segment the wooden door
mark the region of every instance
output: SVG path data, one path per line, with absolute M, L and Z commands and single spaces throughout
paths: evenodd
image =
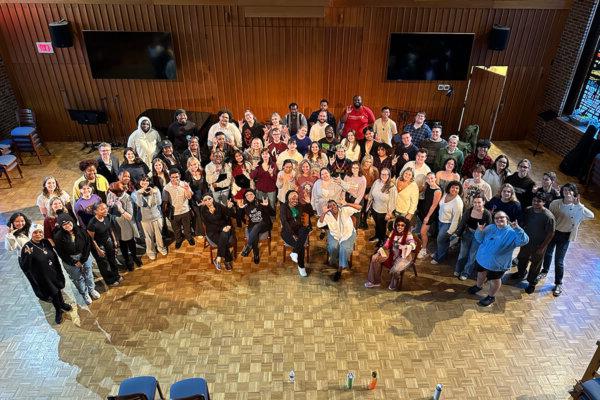
M 479 138 L 483 138 L 492 139 L 494 127 L 501 103 L 502 95 L 506 77 L 502 75 L 477 66 L 473 67 L 466 96 L 465 105 L 461 122 L 461 131 L 467 126 L 472 124 L 476 124 L 480 126 Z

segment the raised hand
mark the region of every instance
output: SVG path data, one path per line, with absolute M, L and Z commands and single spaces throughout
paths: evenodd
M 394 156 L 391 163 L 393 164 L 391 165 L 396 165 L 398 161 L 399 157 L 397 154 L 396 156 Z
M 352 108 L 354 108 L 350 105 L 351 106 L 347 106 L 346 109 L 346 114 L 350 114 L 352 112 Z
M 267 197 L 266 197 L 262 199 L 262 204 L 263 206 L 267 206 L 269 205 L 269 201 Z
M 478 229 L 479 231 L 483 231 L 485 227 L 485 224 L 479 224 L 478 222 Z
M 405 161 L 409 161 L 409 157 L 407 153 L 403 153 L 402 157 Z
M 231 200 L 228 199 L 227 202 L 227 206 L 228 208 L 232 208 L 234 204 Z

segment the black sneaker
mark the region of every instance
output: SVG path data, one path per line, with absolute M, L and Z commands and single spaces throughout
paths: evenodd
M 334 282 L 338 282 L 340 280 L 341 276 L 341 271 L 337 270 L 339 271 L 336 271 L 332 278 L 332 279 Z
M 189 239 L 188 238 L 188 242 L 190 246 L 194 246 L 196 243 L 193 237 Z
M 478 285 L 474 285 L 470 287 L 469 286 L 468 291 L 467 289 L 468 293 L 474 295 L 478 293 L 478 292 L 482 290 L 482 288 L 477 286 Z
M 534 293 L 535 289 L 535 285 L 532 285 L 530 284 L 526 287 L 525 292 L 528 294 L 530 294 Z
M 126 266 L 127 271 L 132 272 L 130 271 L 134 271 L 134 265 L 132 264 L 130 264 Z
M 254 254 L 253 260 L 254 264 L 258 265 L 260 262 L 260 255 L 258 254 Z
M 225 267 L 226 271 L 232 271 L 233 267 L 231 262 L 225 262 Z
M 248 256 L 251 250 L 251 247 L 249 245 L 245 245 L 243 249 L 242 248 L 241 256 L 244 257 Z
M 63 320 L 63 312 L 61 311 L 57 311 L 55 317 L 55 323 L 57 324 L 61 324 Z
M 141 259 L 142 258 L 137 257 L 133 259 L 135 264 L 138 268 L 142 267 L 143 263 Z
M 492 305 L 495 301 L 495 297 L 489 295 L 479 301 L 478 304 L 479 305 L 483 307 L 488 307 Z
M 513 273 L 509 276 L 510 281 L 511 280 L 522 281 L 525 277 L 525 275 L 521 273 L 517 272 Z
M 542 280 L 546 278 L 547 274 L 548 273 L 543 271 L 537 276 L 536 280 L 536 284 L 540 282 Z
M 562 294 L 563 290 L 562 288 L 562 284 L 557 284 L 553 290 L 553 293 L 554 297 L 558 297 Z
M 60 307 L 63 311 L 67 311 L 68 312 L 72 311 L 72 306 L 66 303 L 64 303 L 60 305 Z
M 180 249 L 182 245 L 183 242 L 176 242 L 175 247 L 175 249 Z

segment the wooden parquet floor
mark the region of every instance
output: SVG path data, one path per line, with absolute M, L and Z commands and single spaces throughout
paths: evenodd
M 122 285 L 103 292 L 103 297 L 88 307 L 79 304 L 61 326 L 54 325 L 52 306 L 35 299 L 12 254 L 0 253 L 0 399 L 101 399 L 117 391 L 120 381 L 133 375 L 156 375 L 166 393 L 170 384 L 185 377 L 202 376 L 208 380 L 212 399 L 429 399 L 436 383 L 443 383 L 445 400 L 496 399 L 542 400 L 570 398 L 567 392 L 584 371 L 600 336 L 600 214 L 596 205 L 597 220 L 583 226 L 579 243 L 571 245 L 565 276 L 565 293 L 558 299 L 551 294 L 553 272 L 534 295 L 526 295 L 521 287 L 504 285 L 494 306 L 482 310 L 465 290 L 473 281 L 462 282 L 452 277 L 453 267 L 419 262 L 419 277 L 407 272 L 402 292 L 363 288 L 372 245 L 365 240 L 373 231 L 360 232 L 352 270 L 338 284 L 329 280 L 333 271 L 324 266 L 325 247 L 313 232 L 309 278 L 301 279 L 289 258 L 282 263 L 282 251 L 276 231 L 270 257 L 263 246 L 261 265 L 237 258 L 233 272 L 217 272 L 209 262 L 208 250 L 187 245 L 152 263 L 144 257 L 144 267 L 126 275 Z M 23 180 L 16 180 L 14 190 L 0 189 L 0 210 L 4 219 L 16 210 L 24 210 L 36 220 L 42 218 L 34 205 L 44 175 L 55 174 L 67 191 L 78 174 L 75 161 L 84 157 L 77 144 L 51 143 L 52 156 L 46 157 L 41 168 L 28 158 Z M 513 162 L 527 154 L 528 142 L 497 143 L 492 153 L 507 152 Z M 557 170 L 559 158 L 548 153 L 533 159 L 537 179 L 545 170 Z M 378 389 L 369 392 L 365 387 L 372 370 L 379 371 Z M 353 391 L 344 389 L 345 374 L 351 369 L 357 375 Z M 296 373 L 296 383 L 289 383 L 287 376 L 292 367 Z M 585 200 L 587 205 L 594 194 L 590 192 Z M 567 179 L 559 173 L 560 183 Z

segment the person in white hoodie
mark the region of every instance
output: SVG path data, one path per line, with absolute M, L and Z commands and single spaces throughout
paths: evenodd
M 446 185 L 445 193 L 439 203 L 437 247 L 436 252 L 432 255 L 431 264 L 437 264 L 443 261 L 448 252 L 451 236 L 454 235 L 458 227 L 463 211 L 463 202 L 461 198 L 462 194 L 462 186 L 459 181 L 451 181 Z
M 152 126 L 150 119 L 147 117 L 143 116 L 138 119 L 138 126 L 136 130 L 130 134 L 127 144 L 127 147 L 133 148 L 138 155 L 147 166 L 151 169 L 152 167 L 152 161 L 158 150 L 158 144 L 160 141 L 160 135 Z

